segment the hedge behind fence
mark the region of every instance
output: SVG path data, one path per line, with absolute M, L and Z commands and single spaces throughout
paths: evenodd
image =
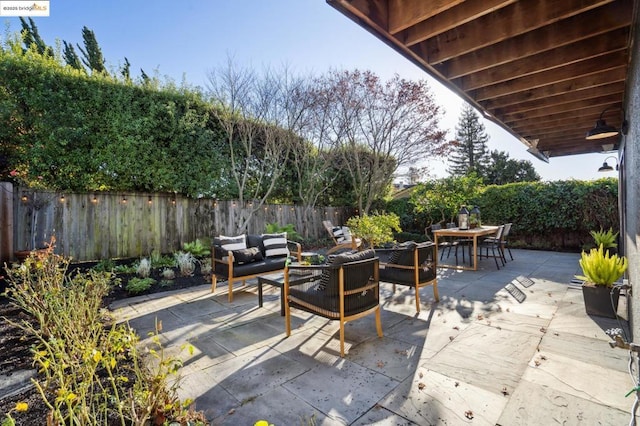
M 516 183 L 498 186 L 478 187 L 476 193 L 465 201 L 468 206 L 478 205 L 481 209 L 482 223 L 487 224 L 513 223 L 510 240 L 513 246 L 541 249 L 577 251 L 593 243 L 589 231 L 612 228 L 619 231 L 618 194 L 618 180 L 614 178 L 605 178 L 594 181 L 576 181 L 534 182 Z M 425 211 L 415 214 L 415 208 L 408 199 L 392 201 L 387 208 L 401 215 L 403 230 L 423 233 L 425 227 L 432 223 L 441 221 L 441 211 Z M 445 216 L 455 217 L 460 206 L 456 205 L 449 208 Z

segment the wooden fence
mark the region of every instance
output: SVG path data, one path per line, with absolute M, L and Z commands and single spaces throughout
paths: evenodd
M 13 215 L 13 199 L 14 197 L 12 184 L 7 182 L 0 182 L 0 265 L 13 259 L 13 238 L 14 234 Z
M 2 182 L 0 214 L 0 249 L 5 262 L 12 256 L 14 251 L 42 248 L 54 235 L 56 240 L 56 252 L 78 261 L 147 256 L 155 249 L 165 254 L 180 249 L 183 243 L 193 241 L 197 238 L 211 238 L 217 235 L 235 235 L 244 231 L 237 228 L 242 218 L 250 218 L 246 233 L 264 233 L 266 223 L 291 224 L 303 238 L 312 239 L 323 238 L 326 233 L 322 225 L 323 220 L 329 219 L 336 224 L 343 224 L 353 213 L 352 209 L 331 207 L 311 209 L 295 205 L 266 205 L 259 208 L 251 202 L 242 204 L 234 200 L 224 201 L 206 198 L 194 199 L 171 194 L 143 193 L 61 193 L 28 190 Z

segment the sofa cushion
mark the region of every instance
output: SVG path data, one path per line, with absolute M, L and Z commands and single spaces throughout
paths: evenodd
M 412 241 L 409 241 L 404 243 L 398 244 L 394 249 L 389 259 L 389 263 L 397 264 L 407 266 L 412 266 L 414 263 L 414 251 L 418 244 Z
M 327 266 L 334 266 L 346 263 L 363 260 L 375 257 L 375 252 L 371 249 L 368 250 L 348 252 L 333 256 L 329 256 L 327 262 Z M 320 278 L 319 283 L 316 289 L 319 291 L 324 291 L 328 285 L 333 272 L 334 276 L 336 273 L 334 269 L 330 267 L 322 269 L 322 274 Z
M 273 257 L 269 258 L 268 257 L 260 261 L 252 262 L 238 265 L 234 265 L 233 272 L 233 277 L 239 277 L 251 275 L 260 274 L 278 271 L 284 269 L 287 257 Z
M 263 239 L 261 235 L 252 234 L 248 234 L 247 237 L 247 247 L 257 247 L 261 252 L 264 258 L 265 254 L 265 249 L 263 243 Z
M 290 253 L 287 246 L 287 238 L 286 231 L 282 233 L 268 234 L 262 234 L 262 242 L 265 248 L 265 253 L 266 257 L 289 256 Z
M 226 236 L 221 236 L 214 238 L 214 246 L 220 246 L 223 250 L 228 251 L 238 250 L 247 248 L 246 239 L 246 234 L 240 234 L 242 235 L 232 237 Z
M 343 228 L 339 226 L 334 226 L 332 229 L 332 233 L 337 242 L 340 243 L 344 241 L 345 239 Z
M 248 263 L 256 261 L 260 261 L 264 259 L 262 253 L 258 247 L 248 247 L 248 248 L 237 250 L 232 251 L 234 258 L 234 262 L 239 264 L 244 263 Z

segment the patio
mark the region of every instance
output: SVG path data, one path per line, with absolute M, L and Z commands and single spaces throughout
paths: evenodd
M 381 284 L 383 338 L 377 338 L 372 316 L 346 324 L 346 358 L 339 358 L 338 324 L 292 309 L 292 336 L 286 339 L 278 289 L 269 286 L 264 293 L 264 307 L 259 309 L 255 279 L 245 292 L 237 292 L 231 304 L 223 288 L 212 295 L 208 284 L 193 290 L 125 300 L 112 307 L 120 320 L 128 320 L 142 337 L 153 330 L 156 318 L 162 321 L 161 339 L 168 354 L 178 354 L 184 361 L 181 397 L 195 398 L 197 410 L 203 410 L 213 424 L 251 425 L 262 418 L 276 425 L 313 424 L 388 425 L 433 424 L 531 425 L 538 424 L 628 424 L 633 400 L 624 396 L 634 385 L 627 371 L 628 351 L 610 348 L 605 330 L 620 327 L 618 321 L 586 316 L 579 286 L 569 283 L 578 270 L 578 254 L 513 249 L 514 260 L 498 271 L 492 259 L 480 260 L 478 271 L 439 270 L 440 303 L 431 305 L 433 291 L 429 287 L 422 289 L 423 310 L 416 316 L 412 290 L 400 286 L 394 295 L 390 284 Z M 196 349 L 191 357 L 179 347 L 188 340 Z M 622 297 L 619 313 L 626 317 L 626 301 Z

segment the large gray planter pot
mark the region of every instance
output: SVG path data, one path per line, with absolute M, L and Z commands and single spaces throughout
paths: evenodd
M 582 289 L 585 308 L 587 314 L 597 316 L 609 318 L 617 318 L 617 311 L 620 293 L 620 287 L 592 286 L 588 286 L 583 284 Z

